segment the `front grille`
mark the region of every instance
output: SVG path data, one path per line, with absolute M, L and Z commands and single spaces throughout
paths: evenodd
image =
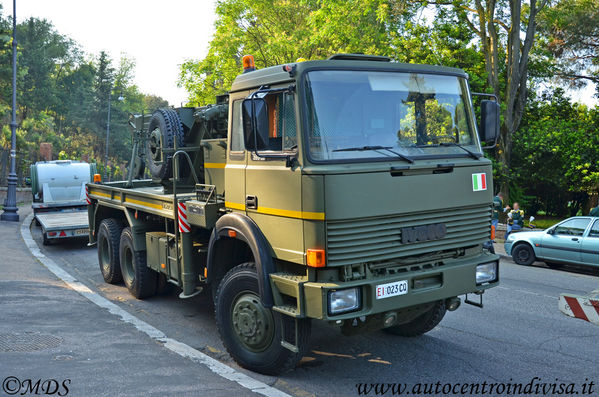
M 393 216 L 337 221 L 327 221 L 327 265 L 332 266 L 337 266 L 386 261 L 390 261 L 411 256 L 471 246 L 485 242 L 490 236 L 491 207 L 487 205 L 482 206 L 462 207 L 455 209 L 447 209 Z M 425 225 L 434 223 L 445 223 L 447 232 L 444 238 L 437 240 L 402 244 L 401 228 Z

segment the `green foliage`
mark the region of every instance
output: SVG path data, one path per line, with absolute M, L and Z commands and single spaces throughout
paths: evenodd
M 201 60 L 189 60 L 181 66 L 179 84 L 189 92 L 189 104 L 201 105 L 213 102 L 214 96 L 229 91 L 234 78 L 242 72 L 241 59 L 244 54 L 254 54 L 256 67 L 261 68 L 294 61 L 298 58 L 310 59 L 323 59 L 336 53 L 364 53 L 389 56 L 401 62 L 413 62 L 462 67 L 476 76 L 485 68 L 481 64 L 482 56 L 471 44 L 474 36 L 463 23 L 447 14 L 433 22 L 434 28 L 412 21 L 417 4 L 406 5 L 398 1 L 382 0 L 304 0 L 292 2 L 287 0 L 220 0 L 216 8 L 216 31 L 211 42 L 207 56 Z M 478 89 L 484 80 L 474 78 L 474 86 Z
M 599 190 L 599 121 L 599 108 L 590 109 L 584 105 L 571 103 L 560 88 L 552 92 L 547 92 L 538 100 L 531 101 L 527 109 L 527 117 L 519 130 L 514 137 L 514 164 L 511 175 L 511 182 L 525 188 L 526 194 L 536 196 L 536 207 L 561 216 L 568 214 L 573 215 L 587 205 L 590 194 Z
M 135 63 L 123 54 L 116 68 L 106 53 L 102 52 L 95 58 L 90 58 L 82 52 L 76 43 L 56 31 L 49 21 L 31 18 L 17 25 L 18 52 L 17 99 L 17 148 L 19 153 L 26 155 L 19 161 L 32 162 L 39 160 L 39 145 L 43 142 L 52 143 L 55 158 L 87 159 L 99 163 L 96 159 L 103 159 L 109 95 L 111 99 L 111 130 L 109 160 L 115 164 L 115 175 L 123 175 L 118 164 L 125 164 L 130 158 L 131 140 L 127 122 L 129 113 L 148 112 L 151 107 L 169 105 L 160 97 L 143 95 L 133 83 Z M 4 16 L 0 6 L 0 148 L 10 148 L 10 129 L 12 81 L 12 21 Z

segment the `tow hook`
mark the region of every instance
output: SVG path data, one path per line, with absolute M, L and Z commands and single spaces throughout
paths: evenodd
M 458 309 L 460 307 L 461 303 L 461 299 L 457 297 L 453 297 L 446 300 L 445 303 L 446 309 L 449 311 L 454 311 Z

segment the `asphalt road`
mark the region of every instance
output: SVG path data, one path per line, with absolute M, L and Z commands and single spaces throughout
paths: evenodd
M 584 321 L 567 317 L 558 311 L 558 295 L 564 292 L 583 295 L 599 288 L 599 270 L 578 269 L 552 270 L 539 263 L 529 267 L 519 266 L 504 258 L 500 268 L 501 285 L 484 293 L 484 309 L 464 304 L 456 311 L 448 313 L 438 328 L 419 338 L 402 338 L 379 332 L 350 337 L 342 336 L 338 328 L 314 321 L 310 351 L 294 371 L 277 378 L 244 372 L 291 395 L 300 396 L 358 396 L 356 385 L 362 383 L 401 383 L 410 386 L 420 383 L 529 383 L 536 377 L 535 383 L 572 383 L 581 396 L 584 382 L 599 382 L 599 327 Z M 143 301 L 133 299 L 123 285 L 114 286 L 104 283 L 98 266 L 95 248 L 86 247 L 86 241 L 75 241 L 43 247 L 39 230 L 32 225 L 32 233 L 45 254 L 87 286 L 168 335 L 201 351 L 233 367 L 238 368 L 224 350 L 217 333 L 212 308 L 202 296 L 186 300 L 179 299 L 175 291 Z M 546 396 L 559 394 L 559 384 L 556 389 L 546 389 Z M 599 387 L 595 385 L 595 394 L 599 395 Z

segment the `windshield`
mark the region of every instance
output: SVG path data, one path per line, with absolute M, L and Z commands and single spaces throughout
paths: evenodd
M 313 160 L 334 160 L 397 157 L 397 152 L 410 158 L 427 157 L 467 156 L 469 152 L 480 153 L 481 149 L 476 137 L 471 104 L 465 79 L 454 76 L 410 73 L 360 71 L 313 71 L 308 73 L 306 79 L 309 151 Z

